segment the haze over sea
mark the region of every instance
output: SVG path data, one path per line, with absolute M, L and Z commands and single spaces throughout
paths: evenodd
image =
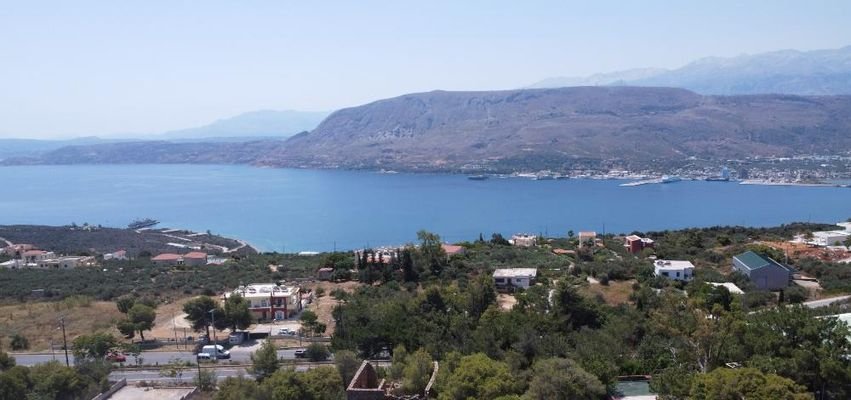
M 472 181 L 461 175 L 413 174 L 383 174 L 359 171 L 270 169 L 241 166 L 202 165 L 66 165 L 0 167 L 0 179 L 5 189 L 0 199 L 0 225 L 25 224 L 63 225 L 74 222 L 123 227 L 134 219 L 148 217 L 160 220 L 160 227 L 184 228 L 243 239 L 264 251 L 324 251 L 415 242 L 417 230 L 424 229 L 438 233 L 446 241 L 476 240 L 481 232 L 487 239 L 493 231 L 508 235 L 520 232 L 564 236 L 568 230 L 590 230 L 620 233 L 718 225 L 772 226 L 795 221 L 836 222 L 851 217 L 851 188 L 740 185 L 736 183 L 684 181 L 670 184 L 620 187 L 617 180 L 564 180 L 536 181 L 515 178 Z

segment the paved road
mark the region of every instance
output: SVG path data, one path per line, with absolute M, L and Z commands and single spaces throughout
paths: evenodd
M 847 295 L 845 296 L 841 296 L 813 301 L 805 302 L 804 301 L 803 305 L 809 308 L 816 308 L 825 307 L 830 305 L 836 303 L 842 302 L 851 299 L 851 295 Z
M 194 353 L 186 352 L 163 352 L 150 351 L 141 353 L 142 363 L 146 365 L 161 365 L 166 364 L 173 360 L 179 360 L 195 362 L 196 358 Z M 58 351 L 53 354 L 49 353 L 31 354 L 11 354 L 15 359 L 18 365 L 30 366 L 36 364 L 48 362 L 54 359 L 64 363 L 65 357 L 63 351 Z M 231 361 L 239 363 L 250 363 L 250 356 L 253 350 L 245 349 L 235 348 L 231 350 Z M 285 350 L 278 350 L 278 357 L 284 359 L 295 359 L 295 349 L 289 349 Z M 127 364 L 134 365 L 135 361 L 132 357 L 128 357 Z M 73 355 L 69 353 L 69 359 L 73 364 L 74 360 Z

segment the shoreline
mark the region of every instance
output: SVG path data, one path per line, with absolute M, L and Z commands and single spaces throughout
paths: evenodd
M 752 185 L 775 186 L 786 186 L 809 187 L 826 187 L 843 188 L 847 188 L 851 187 L 851 185 L 847 184 L 816 183 L 788 182 L 779 182 L 763 180 L 744 180 L 738 183 L 741 185 Z

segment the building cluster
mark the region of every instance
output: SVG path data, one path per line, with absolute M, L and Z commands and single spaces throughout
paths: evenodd
M 744 275 L 760 290 L 782 290 L 788 286 L 793 277 L 792 269 L 768 257 L 763 256 L 751 251 L 734 256 L 732 260 L 732 269 Z M 695 267 L 690 261 L 682 260 L 655 260 L 654 265 L 654 272 L 656 276 L 672 280 L 686 282 L 693 280 Z M 718 283 L 713 285 L 727 287 L 731 293 L 738 293 L 742 291 L 733 284 Z
M 3 253 L 12 259 L 5 262 L 0 263 L 0 267 L 11 269 L 31 268 L 46 269 L 71 269 L 79 267 L 88 267 L 97 265 L 95 258 L 90 256 L 58 256 L 54 252 L 37 249 L 34 245 L 28 244 L 15 244 L 3 248 Z
M 797 237 L 793 242 L 802 242 L 812 246 L 823 247 L 841 246 L 845 247 L 845 243 L 851 236 L 851 222 L 841 222 L 836 225 L 842 229 L 840 229 L 825 231 L 820 231 L 812 232 L 812 236 L 808 237 L 803 235 Z

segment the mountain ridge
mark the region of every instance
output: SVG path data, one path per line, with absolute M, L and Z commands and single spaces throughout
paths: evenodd
M 763 94 L 834 95 L 851 94 L 851 45 L 840 48 L 804 51 L 790 49 L 754 54 L 747 54 L 731 57 L 706 57 L 698 59 L 676 69 L 658 69 L 648 68 L 617 71 L 580 78 L 548 78 L 532 84 L 528 88 L 546 88 L 570 86 L 577 82 L 605 86 L 617 85 L 659 87 L 678 87 L 692 90 L 700 94 L 721 95 Z M 636 75 L 642 73 L 646 76 Z

